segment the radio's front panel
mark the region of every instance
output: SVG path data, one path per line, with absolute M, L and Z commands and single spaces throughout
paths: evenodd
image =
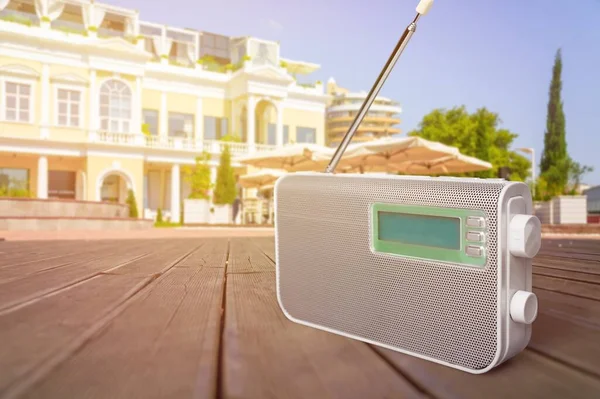
M 497 354 L 498 324 L 498 200 L 506 182 L 479 183 L 436 179 L 382 178 L 319 174 L 299 174 L 285 176 L 276 187 L 276 239 L 279 301 L 290 317 L 307 324 L 441 361 L 467 370 L 481 370 L 492 364 Z

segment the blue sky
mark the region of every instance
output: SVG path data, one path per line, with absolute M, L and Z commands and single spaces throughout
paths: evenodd
M 596 169 L 583 180 L 589 184 L 600 184 L 600 0 L 436 0 L 430 13 L 421 20 L 416 33 L 382 90 L 381 94 L 399 101 L 403 108 L 401 128 L 406 132 L 416 127 L 423 116 L 433 109 L 464 105 L 471 111 L 483 106 L 500 115 L 503 127 L 519 134 L 514 146 L 536 148 L 538 166 L 542 149 L 551 70 L 556 50 L 563 47 L 563 98 L 567 124 L 568 152 L 575 159 Z M 317 0 L 289 1 L 265 0 L 171 0 L 167 1 L 107 0 L 112 4 L 140 10 L 143 20 L 231 35 L 250 35 L 281 42 L 282 57 L 319 63 L 322 69 L 303 79 L 307 81 L 334 79 L 341 85 L 356 91 L 369 89 L 406 26 L 414 16 L 418 0 L 373 0 L 365 1 Z

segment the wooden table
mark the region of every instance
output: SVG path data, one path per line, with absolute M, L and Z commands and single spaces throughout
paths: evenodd
M 49 398 L 379 398 L 429 397 L 452 398 L 600 398 L 600 241 L 545 241 L 540 255 L 535 259 L 535 289 L 540 301 L 540 310 L 529 349 L 487 375 L 472 375 L 289 322 L 278 307 L 275 292 L 274 250 L 272 238 L 238 238 L 226 239 L 186 238 L 180 239 L 103 241 L 0 242 L 0 397 Z

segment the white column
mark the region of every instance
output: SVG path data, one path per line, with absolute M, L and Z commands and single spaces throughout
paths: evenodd
M 175 164 L 172 166 L 171 173 L 171 221 L 175 223 L 180 223 L 180 168 L 179 164 Z
M 255 129 L 255 113 L 256 99 L 250 95 L 247 100 L 247 130 L 246 128 L 247 136 L 247 143 L 250 152 L 254 152 L 256 148 Z
M 283 146 L 283 106 L 282 104 L 278 104 L 276 108 L 277 117 L 276 126 L 276 145 L 279 147 Z
M 195 135 L 194 137 L 196 141 L 202 141 L 204 138 L 203 129 L 204 125 L 203 108 L 203 101 L 202 97 L 197 97 L 196 101 L 195 122 Z
M 48 198 L 48 160 L 46 156 L 40 156 L 38 159 L 37 182 L 37 198 L 46 199 Z
M 161 101 L 159 117 L 159 137 L 168 137 L 168 122 L 167 99 L 167 92 L 161 92 Z
M 232 100 L 231 104 L 231 108 L 229 122 L 229 127 L 230 133 L 233 137 L 237 134 L 236 129 L 236 102 Z
M 99 112 L 99 99 L 97 87 L 97 74 L 95 69 L 90 70 L 89 93 L 89 99 L 88 103 L 90 108 L 89 113 L 89 117 L 88 126 L 90 139 L 95 139 L 99 125 L 99 120 L 98 116 Z
M 50 93 L 50 68 L 48 64 L 44 63 L 42 66 L 41 81 L 41 98 L 43 106 L 41 108 L 40 131 L 40 137 L 43 139 L 47 139 L 49 136 L 50 114 L 50 107 L 49 105 L 51 100 Z
M 133 125 L 132 132 L 138 134 L 142 134 L 141 128 L 142 122 L 142 78 L 139 76 L 136 77 L 135 91 L 132 120 Z

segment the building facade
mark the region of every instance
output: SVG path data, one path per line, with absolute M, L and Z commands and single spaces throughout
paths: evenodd
M 235 158 L 254 151 L 273 148 L 292 142 L 312 142 L 325 145 L 325 114 L 327 97 L 322 84 L 299 85 L 293 76 L 311 73 L 319 68 L 317 64 L 281 58 L 279 43 L 250 37 L 230 37 L 189 29 L 183 29 L 142 21 L 137 11 L 81 0 L 0 0 L 0 190 L 28 193 L 39 198 L 49 197 L 93 201 L 124 201 L 129 189 L 135 193 L 138 207 L 150 218 L 159 207 L 175 221 L 179 221 L 180 205 L 189 191 L 182 176 L 182 167 L 193 164 L 200 152 L 209 151 L 214 181 L 220 153 L 227 137 L 239 173 L 245 173 Z
M 327 110 L 326 125 L 326 133 L 327 145 L 334 147 L 340 143 L 355 118 L 367 95 L 366 92 L 353 93 L 346 89 L 337 85 L 332 77 L 327 84 L 327 93 L 330 97 Z M 378 96 L 373 103 L 356 132 L 352 142 L 368 141 L 401 133 L 401 129 L 396 126 L 401 122 L 398 116 L 402 110 L 398 103 L 384 97 Z

